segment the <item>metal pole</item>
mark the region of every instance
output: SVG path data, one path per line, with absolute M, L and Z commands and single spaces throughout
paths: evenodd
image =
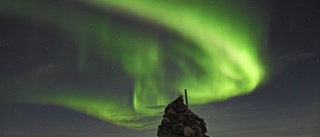
M 188 109 L 188 100 L 187 93 L 187 89 L 185 89 L 185 93 L 186 105 Z

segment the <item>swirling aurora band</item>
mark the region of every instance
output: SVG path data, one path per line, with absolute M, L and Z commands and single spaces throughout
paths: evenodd
M 13 2 L 9 0 L 0 1 L 1 8 L 0 13 L 2 15 L 29 19 L 62 29 L 72 39 L 78 44 L 78 63 L 79 73 L 89 68 L 87 59 L 89 55 L 95 54 L 111 63 L 117 62 L 126 74 L 133 79 L 134 85 L 132 94 L 126 95 L 109 91 L 105 92 L 101 89 L 82 89 L 63 87 L 52 91 L 47 87 L 35 89 L 22 88 L 17 90 L 26 90 L 21 101 L 50 104 L 64 106 L 113 123 L 117 125 L 140 129 L 149 128 L 151 121 L 147 122 L 142 119 L 152 116 L 158 115 L 163 109 L 151 109 L 147 106 L 164 106 L 172 99 L 171 95 L 174 91 L 182 93 L 184 88 L 188 89 L 190 104 L 203 104 L 226 99 L 251 92 L 265 79 L 266 71 L 259 46 L 263 45 L 264 25 L 261 17 L 249 13 L 245 8 L 240 6 L 246 4 L 233 4 L 229 1 L 220 2 L 216 1 L 213 5 L 212 1 L 170 1 L 138 0 L 131 2 L 120 0 L 85 0 L 74 2 L 78 4 L 89 5 L 107 13 L 113 13 L 133 22 L 142 21 L 146 23 L 152 23 L 173 34 L 174 38 L 167 38 L 166 46 L 163 50 L 163 44 L 155 30 L 143 30 L 135 24 L 121 23 L 114 21 L 112 17 L 91 11 L 82 10 L 77 6 L 62 7 L 59 2 L 47 1 L 30 1 L 18 0 Z M 174 75 L 165 65 L 172 63 L 178 73 Z M 114 99 L 111 94 L 121 94 L 120 98 Z M 39 92 L 44 90 L 49 92 Z

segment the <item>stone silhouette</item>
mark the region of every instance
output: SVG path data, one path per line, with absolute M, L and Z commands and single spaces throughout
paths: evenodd
M 207 130 L 206 125 L 203 118 L 201 118 L 190 110 L 187 105 L 184 104 L 183 96 L 181 94 L 180 96 L 169 104 L 167 106 L 165 109 L 165 113 L 163 116 L 163 120 L 162 118 L 161 123 L 158 127 L 157 136 L 160 137 L 210 137 L 204 134 L 208 131 Z

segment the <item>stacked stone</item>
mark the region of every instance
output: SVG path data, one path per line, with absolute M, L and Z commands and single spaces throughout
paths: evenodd
M 203 118 L 201 118 L 192 112 L 184 103 L 182 95 L 180 95 L 177 99 L 173 101 L 169 104 L 167 106 L 165 109 L 165 113 L 162 120 L 160 126 L 159 124 L 158 129 L 157 136 L 160 137 L 210 137 L 204 134 L 208 131 L 207 130 L 206 125 Z

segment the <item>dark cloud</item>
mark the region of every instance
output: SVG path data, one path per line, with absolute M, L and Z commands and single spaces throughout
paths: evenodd
M 280 59 L 286 61 L 291 61 L 295 62 L 304 60 L 317 57 L 318 56 L 314 53 L 300 53 L 298 54 L 290 54 L 282 56 Z

